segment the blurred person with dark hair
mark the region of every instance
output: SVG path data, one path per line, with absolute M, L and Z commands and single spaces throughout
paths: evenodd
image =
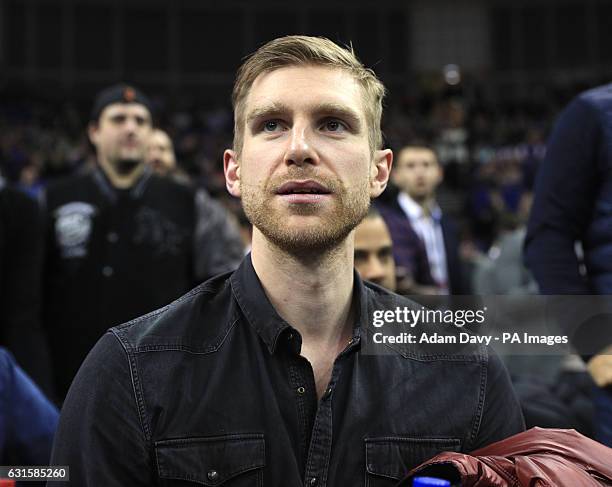
M 436 189 L 443 179 L 443 172 L 434 150 L 425 145 L 417 144 L 404 147 L 399 153 L 391 178 L 400 191 L 396 198 L 388 204 L 380 204 L 378 207 L 387 224 L 393 240 L 396 265 L 402 268 L 415 268 L 411 258 L 419 255 L 421 247 L 425 249 L 429 273 L 413 274 L 417 285 L 433 286 L 437 294 L 464 294 L 466 290 L 463 281 L 458 249 L 459 243 L 457 232 L 452 221 L 443 214 L 435 199 Z
M 528 269 L 524 266 L 522 251 L 525 239 L 527 218 L 531 207 L 532 195 L 524 192 L 520 200 L 518 212 L 502 211 L 497 214 L 496 239 L 486 254 L 478 253 L 473 256 L 474 269 L 472 287 L 476 295 L 529 295 L 538 293 L 537 285 Z
M 173 143 L 168 133 L 155 127 L 152 131 L 148 141 L 145 161 L 160 177 L 168 177 L 176 182 L 184 184 L 190 184 L 190 178 L 179 166 L 177 162 Z
M 543 294 L 556 295 L 612 295 L 612 151 L 612 85 L 608 84 L 582 93 L 567 106 L 558 118 L 548 142 L 546 155 L 537 177 L 533 207 L 530 217 L 525 247 L 525 258 Z M 596 424 L 596 439 L 612 447 L 612 322 L 608 319 L 583 324 L 570 332 L 596 384 L 594 402 L 599 420 Z M 583 348 L 582 344 L 588 344 L 589 351 Z M 568 309 L 573 306 L 568 299 Z M 579 326 L 578 322 L 568 326 Z M 582 264 L 580 254 L 585 258 Z
M 391 237 L 383 218 L 373 205 L 371 206 L 365 218 L 355 229 L 354 255 L 354 264 L 362 279 L 372 282 L 391 291 L 396 291 L 396 279 Z
M 467 164 L 469 161 L 468 139 L 469 135 L 465 125 L 466 119 L 466 112 L 465 103 L 461 98 L 451 97 L 438 101 L 438 105 L 433 110 L 438 126 L 438 135 L 435 146 L 437 159 L 445 168 Z M 454 172 L 459 169 L 455 167 L 451 170 Z
M 41 166 L 33 162 L 25 165 L 21 170 L 18 183 L 19 189 L 27 194 L 34 199 L 38 199 L 44 188 L 44 182 L 41 176 Z
M 154 174 L 144 160 L 152 129 L 152 107 L 148 97 L 132 86 L 116 85 L 101 91 L 95 100 L 88 129 L 89 137 L 96 150 L 97 166 L 91 171 L 62 180 L 50 186 L 46 194 L 47 240 L 44 319 L 50 342 L 59 394 L 63 397 L 82 361 L 90 349 L 108 328 L 165 305 L 208 277 L 236 268 L 242 257 L 242 247 L 238 233 L 227 217 L 227 212 L 203 190 L 198 191 Z
M 53 396 L 53 388 L 48 347 L 41 326 L 40 318 L 41 306 L 41 281 L 43 242 L 40 221 L 40 212 L 36 202 L 14 187 L 8 185 L 0 175 L 0 345 L 8 348 L 17 358 L 24 368 L 46 393 Z
M 150 165 L 157 174 L 161 176 L 168 176 L 174 173 L 177 168 L 177 162 L 172 141 L 167 133 L 160 129 L 153 129 L 149 137 L 146 156 L 146 163 Z

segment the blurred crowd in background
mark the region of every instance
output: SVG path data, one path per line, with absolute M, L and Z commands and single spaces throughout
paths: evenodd
M 478 85 L 463 84 L 459 87 L 443 83 L 439 88 L 411 97 L 390 97 L 385 109 L 383 128 L 387 146 L 395 150 L 396 159 L 405 145 L 425 146 L 434 150 L 443 173 L 442 184 L 432 189 L 443 213 L 455 221 L 457 232 L 457 251 L 462 269 L 462 286 L 451 290 L 451 294 L 537 294 L 537 286 L 522 263 L 522 247 L 537 171 L 546 154 L 546 140 L 556 117 L 569 100 L 586 87 L 574 85 L 559 89 L 541 90 L 526 99 L 507 101 L 486 99 Z M 60 103 L 28 99 L 12 98 L 0 101 L 0 173 L 5 180 L 35 200 L 39 199 L 47 186 L 64 177 L 86 172 L 96 166 L 96 155 L 87 135 L 88 108 L 69 100 Z M 250 225 L 237 201 L 226 192 L 222 163 L 223 150 L 232 146 L 233 115 L 229 104 L 206 109 L 182 103 L 172 106 L 160 97 L 153 99 L 157 109 L 156 126 L 167 133 L 170 140 L 157 131 L 159 149 L 151 142 L 149 151 L 166 150 L 176 156 L 167 158 L 150 154 L 148 159 L 158 174 L 192 187 L 204 189 L 235 216 L 241 227 L 241 235 L 245 249 L 249 247 Z M 532 357 L 516 360 L 506 357 L 529 426 L 573 427 L 588 435 L 592 434 L 592 406 L 589 396 L 593 384 L 578 356 L 568 357 Z M 400 189 L 392 184 L 379 201 L 394 204 Z M 433 289 L 427 286 L 402 289 L 399 273 L 397 292 L 428 293 Z M 390 286 L 381 278 L 379 284 L 393 289 L 395 281 Z M 363 276 L 376 282 L 374 277 Z
M 529 210 L 536 171 L 545 154 L 545 141 L 555 117 L 570 98 L 583 89 L 583 85 L 538 92 L 538 96 L 505 102 L 483 99 L 477 85 L 456 90 L 449 86 L 432 93 L 398 99 L 391 96 L 386 108 L 383 129 L 389 147 L 397 150 L 414 140 L 425 141 L 435 148 L 444 171 L 444 180 L 438 191 L 438 201 L 442 209 L 459 223 L 463 255 L 467 260 L 480 252 L 488 252 L 503 229 L 512 228 L 524 222 Z M 21 189 L 35 198 L 50 181 L 80 171 L 94 163 L 94 154 L 86 135 L 87 111 L 70 101 L 59 103 L 13 99 L 0 102 L 0 169 L 7 180 L 16 183 Z M 206 109 L 195 106 L 169 107 L 158 97 L 160 116 L 157 125 L 168 133 L 173 140 L 178 165 L 175 170 L 198 187 L 204 187 L 214 197 L 219 199 L 243 221 L 239 204 L 226 193 L 222 169 L 222 154 L 224 149 L 231 146 L 233 121 L 230 104 Z
M 0 0 L 0 194 L 0 464 L 47 465 L 65 391 L 84 355 L 103 331 L 119 322 L 106 316 L 137 301 L 140 294 L 172 283 L 175 261 L 168 260 L 165 273 L 156 267 L 160 254 L 140 255 L 130 247 L 112 266 L 105 261 L 136 234 L 138 242 L 174 243 L 173 225 L 165 225 L 158 213 L 129 215 L 130 198 L 176 216 L 197 209 L 184 229 L 186 235 L 203 234 L 226 254 L 231 252 L 219 228 L 241 226 L 233 236 L 238 259 L 249 250 L 251 229 L 240 203 L 226 191 L 222 152 L 233 145 L 233 118 L 229 91 L 241 58 L 269 39 L 295 33 L 324 36 L 353 46 L 365 65 L 373 68 L 389 90 L 382 119 L 385 146 L 394 150 L 395 172 L 410 159 L 400 156 L 406 145 L 421 148 L 435 160 L 432 179 L 415 218 L 399 200 L 411 191 L 395 185 L 395 177 L 355 232 L 355 268 L 365 279 L 418 300 L 426 294 L 505 295 L 534 297 L 541 289 L 524 263 L 524 243 L 539 167 L 546 166 L 547 141 L 562 109 L 583 90 L 611 82 L 612 4 L 604 0 L 513 2 L 508 0 L 456 2 L 449 0 L 430 2 L 355 1 L 348 6 L 326 1 L 294 5 L 277 1 L 225 3 L 97 0 L 93 2 L 22 0 Z M 141 239 L 136 225 L 125 225 L 124 234 L 98 232 L 88 277 L 100 279 L 92 285 L 69 266 L 51 269 L 72 280 L 42 283 L 43 253 L 40 243 L 60 238 L 48 196 L 55 189 L 55 200 L 61 200 L 71 179 L 71 191 L 100 168 L 88 131 L 93 96 L 101 87 L 122 81 L 133 82 L 151 98 L 156 130 L 150 140 L 146 163 L 162 178 L 153 177 L 155 202 L 126 194 L 109 202 L 89 202 L 109 220 L 92 222 L 99 228 L 142 215 L 149 233 Z M 571 428 L 612 446 L 612 384 L 606 387 L 607 400 L 592 399 L 598 388 L 586 366 L 590 355 L 503 355 L 528 427 Z M 86 213 L 65 215 L 67 241 L 89 233 L 93 217 Z M 74 354 L 74 361 L 62 389 L 51 378 L 60 361 Z M 537 320 L 527 305 L 511 325 L 529 332 Z M 43 324 L 44 297 L 76 322 L 59 315 Z M 93 183 L 72 199 L 72 193 L 56 205 L 98 197 Z M 51 217 L 44 236 L 34 221 L 39 210 Z M 157 302 L 143 310 L 125 312 L 122 322 L 163 305 Z M 189 260 L 209 250 L 195 244 L 183 257 Z M 580 190 L 575 197 L 590 201 L 596 196 Z M 448 264 L 441 278 L 434 271 L 440 263 Z M 420 228 L 411 228 L 418 217 L 429 221 Z M 202 280 L 197 271 L 188 284 L 192 287 Z M 75 315 L 65 301 L 82 308 Z M 587 270 L 577 251 L 582 277 Z M 105 279 L 122 285 L 105 288 Z M 132 271 L 140 264 L 147 272 Z

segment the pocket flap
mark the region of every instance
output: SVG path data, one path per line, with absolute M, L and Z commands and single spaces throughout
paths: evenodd
M 366 471 L 371 474 L 399 480 L 407 475 L 410 470 L 423 462 L 444 451 L 460 451 L 461 443 L 459 439 L 447 438 L 420 438 L 398 437 L 382 437 L 378 438 L 365 438 L 366 454 Z
M 240 434 L 223 436 L 176 439 L 157 441 L 155 446 L 159 478 L 172 479 L 181 479 L 199 483 L 208 486 L 218 486 L 230 479 L 245 472 L 265 467 L 265 443 L 263 434 Z

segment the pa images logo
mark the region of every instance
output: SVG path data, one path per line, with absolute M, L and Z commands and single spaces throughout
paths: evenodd
M 62 257 L 67 258 L 73 258 L 84 257 L 87 253 L 87 244 L 91 235 L 92 229 L 92 221 L 96 211 L 95 207 L 88 203 L 82 202 L 73 202 L 64 205 L 55 210 L 55 230 L 56 238 Z

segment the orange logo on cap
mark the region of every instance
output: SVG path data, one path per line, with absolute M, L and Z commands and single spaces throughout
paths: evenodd
M 136 94 L 133 88 L 129 87 L 128 87 L 124 89 L 123 97 L 126 102 L 133 102 L 136 96 Z

